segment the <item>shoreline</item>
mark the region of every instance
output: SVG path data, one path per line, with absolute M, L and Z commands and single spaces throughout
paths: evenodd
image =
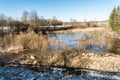
M 67 30 L 53 31 L 54 33 L 61 34 L 73 34 L 79 32 L 90 32 L 97 31 L 101 31 L 107 32 L 113 34 L 112 30 L 108 27 L 90 27 L 86 28 L 83 28 L 85 29 L 79 28 L 75 28 Z M 106 30 L 107 30 L 108 31 L 106 31 Z
M 79 51 L 79 50 L 72 49 L 72 50 L 67 50 L 67 51 L 59 52 L 60 51 L 52 52 L 52 53 L 51 52 L 48 52 L 46 53 L 46 51 L 48 49 L 48 47 L 46 47 L 48 43 L 46 43 L 47 40 L 46 40 L 45 36 L 44 37 L 40 35 L 39 36 L 36 34 L 35 33 L 28 33 L 28 34 L 24 34 L 23 33 L 19 35 L 17 35 L 17 37 L 18 39 L 15 40 L 19 40 L 21 44 L 22 41 L 21 41 L 22 40 L 24 41 L 24 43 L 22 43 L 23 46 L 25 46 L 25 47 L 29 47 L 29 48 L 34 50 L 34 49 L 37 49 L 39 47 L 39 45 L 36 46 L 37 43 L 36 43 L 37 41 L 43 41 L 39 43 L 41 45 L 40 48 L 42 48 L 42 50 L 38 52 L 34 52 L 34 51 L 33 52 L 32 51 L 30 52 L 28 50 L 27 55 L 24 55 L 24 53 L 23 54 L 21 54 L 18 51 L 15 53 L 15 55 L 13 54 L 14 52 L 12 52 L 10 53 L 8 52 L 8 54 L 2 53 L 0 54 L 0 58 L 1 60 L 0 61 L 7 59 L 7 61 L 10 61 L 11 60 L 12 62 L 10 62 L 11 63 L 14 62 L 14 60 L 12 61 L 12 59 L 14 59 L 14 56 L 15 58 L 18 58 L 18 60 L 17 59 L 15 61 L 19 62 L 20 65 L 26 65 L 29 64 L 32 65 L 33 64 L 33 65 L 43 65 L 44 66 L 45 65 L 45 66 L 66 66 L 66 67 L 73 67 L 73 68 L 90 68 L 90 69 L 107 70 L 110 71 L 113 70 L 113 71 L 119 71 L 120 70 L 120 67 L 119 67 L 120 63 L 118 63 L 120 61 L 120 55 L 119 54 L 113 54 L 113 53 L 93 53 L 93 52 L 85 52 L 85 51 Z M 84 32 L 84 31 L 96 31 L 97 30 L 97 31 L 100 31 L 102 33 L 102 31 L 105 31 L 105 29 L 104 28 L 87 28 L 87 29 L 73 29 L 73 33 L 74 31 L 77 32 L 77 31 L 83 31 Z M 34 39 L 35 41 L 31 41 L 28 43 L 28 41 L 27 40 L 25 42 L 24 39 L 26 39 L 27 36 L 27 39 L 29 40 L 30 39 L 33 40 L 33 38 L 31 38 L 31 35 L 34 36 Z M 31 47 L 32 44 L 28 46 L 26 46 L 26 42 L 29 44 L 29 43 L 31 43 L 31 42 L 35 44 L 35 48 L 34 47 Z M 22 56 L 19 59 L 17 55 Z M 25 49 L 22 46 L 21 49 Z M 106 64 L 108 64 L 107 67 Z M 31 55 L 30 53 L 32 53 Z M 41 43 L 44 43 L 44 44 Z M 43 49 L 46 48 L 46 49 Z M 41 37 L 39 38 L 39 37 Z M 37 41 L 36 40 L 37 39 Z M 46 41 L 45 41 L 46 40 Z M 35 43 L 34 43 L 35 42 Z M 45 42 L 45 43 L 44 42 Z M 45 44 L 45 45 L 44 44 Z M 44 46 L 43 45 L 44 45 Z M 14 48 L 14 47 L 13 47 Z M 2 56 L 3 55 L 3 56 Z
M 41 40 L 43 44 L 44 42 L 44 40 L 43 40 L 44 38 L 46 42 L 46 39 L 44 37 L 43 35 L 39 35 L 33 32 L 29 32 L 31 33 L 21 33 L 15 36 L 14 37 L 15 37 L 13 40 L 13 37 L 10 33 L 10 35 L 7 35 L 5 36 L 6 42 L 2 43 L 4 44 L 5 43 L 9 43 L 6 41 L 10 40 L 11 45 L 6 45 L 9 47 L 3 48 L 5 47 L 0 47 L 0 52 L 4 53 L 7 52 L 14 52 L 18 53 L 20 51 L 27 50 L 23 48 L 25 47 L 29 47 L 30 49 L 34 48 L 38 48 L 36 47 L 38 46 L 32 47 L 26 43 L 28 43 L 29 40 L 31 44 L 32 43 L 33 43 L 36 45 L 38 44 L 35 42 L 36 43 L 32 42 L 37 40 L 36 39 L 39 41 L 40 40 Z M 66 30 L 54 31 L 52 32 L 55 34 L 73 34 L 79 32 L 92 32 L 93 35 L 95 31 L 95 33 L 96 35 L 96 32 L 100 32 L 101 34 L 104 33 L 102 34 L 106 33 L 104 34 L 108 35 L 106 34 L 114 36 L 113 35 L 113 31 L 112 33 L 109 29 L 109 32 L 106 32 L 104 27 L 100 27 L 94 28 L 95 27 L 92 27 L 83 29 L 78 28 Z M 14 39 L 15 43 L 12 42 Z M 34 38 L 31 38 L 32 35 Z M 46 35 L 47 37 L 47 34 Z
M 25 54 L 19 54 L 21 53 L 17 54 L 19 53 L 9 54 L 8 57 L 6 53 L 6 56 L 3 56 L 4 60 L 6 59 L 7 62 L 5 62 L 3 61 L 4 64 L 2 64 L 2 60 L 2 55 L 0 56 L 1 60 L 0 59 L 1 63 L 0 64 L 2 65 L 6 65 L 7 63 L 7 66 L 18 66 L 16 65 L 21 66 L 19 65 L 23 66 L 27 66 L 31 65 L 32 66 L 36 66 L 40 67 L 42 66 L 53 67 L 58 67 L 56 66 L 60 67 L 60 66 L 64 68 L 66 67 L 71 68 L 77 69 L 78 68 L 86 68 L 98 70 L 113 71 L 120 71 L 120 66 L 119 68 L 120 62 L 119 64 L 120 59 L 120 55 L 119 54 L 107 53 L 97 53 L 87 52 L 75 50 L 69 50 L 67 51 L 58 53 L 58 52 L 51 53 L 47 54 L 43 54 L 38 52 L 33 52 Z M 23 56 L 18 56 L 21 55 Z

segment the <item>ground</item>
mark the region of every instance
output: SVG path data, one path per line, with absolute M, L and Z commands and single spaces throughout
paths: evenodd
M 66 80 L 77 80 L 81 79 L 86 80 L 86 79 L 93 80 L 120 80 L 120 56 L 119 54 L 109 53 L 97 53 L 82 51 L 76 50 L 72 49 L 74 50 L 67 50 L 62 52 L 58 51 L 50 53 L 45 54 L 47 53 L 42 54 L 41 52 L 31 52 L 31 51 L 24 54 L 24 52 L 20 53 L 1 53 L 0 56 L 0 80 L 5 80 L 10 79 L 8 80 L 19 79 L 23 79 L 21 80 L 28 79 L 43 79 L 41 80 L 48 79 L 52 80 L 55 79 Z M 105 31 L 109 29 L 101 27 L 103 28 L 96 28 L 78 29 L 73 29 L 68 31 L 68 32 L 72 31 L 73 33 L 78 31 L 101 31 L 101 32 L 103 31 L 113 35 L 113 32 Z M 51 67 L 52 65 L 52 72 L 45 72 L 43 73 L 37 69 L 40 69 L 41 67 L 42 66 L 46 66 Z M 36 69 L 33 69 L 37 66 L 39 66 L 40 67 Z M 66 74 L 67 70 L 70 72 L 71 73 Z M 64 72 L 64 68 L 68 69 Z M 58 67 L 59 65 L 59 69 L 54 67 Z M 32 65 L 32 69 L 31 67 Z M 34 68 L 33 67 L 34 65 Z M 70 70 L 71 69 L 73 70 Z

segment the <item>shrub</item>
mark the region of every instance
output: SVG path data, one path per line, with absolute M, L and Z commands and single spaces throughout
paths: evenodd
M 120 54 L 120 39 L 116 38 L 113 40 L 113 43 L 111 47 L 110 52 L 118 54 Z
M 5 35 L 2 42 L 0 44 L 4 46 L 5 49 L 11 49 L 11 47 L 13 51 L 16 47 L 18 47 L 17 50 L 19 50 L 23 49 L 24 51 L 24 49 L 31 50 L 35 50 L 36 49 L 41 51 L 44 50 L 44 51 L 48 49 L 50 47 L 48 45 L 49 43 L 47 39 L 47 36 L 40 35 L 33 32 L 29 32 L 31 33 L 21 33 L 17 35 L 12 36 L 14 35 Z

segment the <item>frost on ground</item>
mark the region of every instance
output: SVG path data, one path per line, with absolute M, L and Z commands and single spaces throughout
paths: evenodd
M 42 54 L 38 53 L 34 54 L 24 55 L 23 56 L 19 58 L 15 56 L 14 55 L 14 59 L 12 55 L 14 54 L 7 56 L 1 56 L 0 60 L 2 64 L 1 63 L 0 72 L 0 80 L 120 80 L 120 56 L 119 54 L 105 53 L 88 53 L 76 51 L 71 50 L 73 51 L 68 51 L 64 53 L 60 53 Z M 41 71 L 42 67 L 50 67 L 52 66 L 53 64 L 53 66 L 50 71 Z M 38 68 L 38 70 L 33 69 L 35 67 L 37 67 L 36 69 Z M 32 68 L 30 68 L 30 65 L 34 67 Z M 55 68 L 55 67 L 59 67 L 60 68 Z M 6 64 L 5 66 L 5 62 L 6 60 Z M 6 67 L 8 66 L 12 66 L 10 67 Z M 20 67 L 16 67 L 14 66 L 18 66 Z M 57 66 L 58 65 L 60 66 Z M 3 66 L 5 67 L 2 67 Z
M 0 80 L 120 80 L 120 72 L 111 72 L 105 71 L 85 69 L 79 72 L 78 73 L 80 74 L 76 74 L 70 73 L 72 74 L 66 74 L 64 73 L 62 68 L 53 68 L 53 71 L 51 72 L 44 72 L 44 73 L 42 72 L 34 71 L 27 68 L 19 67 L 0 67 Z

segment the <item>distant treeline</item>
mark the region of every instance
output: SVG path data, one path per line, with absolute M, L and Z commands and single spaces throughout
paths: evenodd
M 29 28 L 33 30 L 35 30 L 37 27 L 50 26 L 62 25 L 63 23 L 63 22 L 59 20 L 55 17 L 55 16 L 51 18 L 53 19 L 45 19 L 42 17 L 40 18 L 35 10 L 33 10 L 29 12 L 28 11 L 24 11 L 22 15 L 20 20 L 16 20 L 14 19 L 10 16 L 6 16 L 6 15 L 2 13 L 1 15 L 0 13 L 0 29 L 1 31 L 5 29 L 9 29 L 9 31 L 19 33 L 21 31 L 26 32 L 28 29 Z
M 64 29 L 66 26 L 66 28 L 70 27 L 74 28 L 76 27 L 81 28 L 94 27 L 98 27 L 103 25 L 100 25 L 105 23 L 106 25 L 106 21 L 104 22 L 91 21 L 87 22 L 88 21 L 81 22 L 77 22 L 75 19 L 73 22 L 73 20 L 69 22 L 64 22 L 59 20 L 54 16 L 50 19 L 46 19 L 43 17 L 39 17 L 37 12 L 34 10 L 33 10 L 29 12 L 27 11 L 23 11 L 23 14 L 22 14 L 20 19 L 18 20 L 15 19 L 10 16 L 6 16 L 6 15 L 2 13 L 1 15 L 0 13 L 0 35 L 4 33 L 10 32 L 14 33 L 18 33 L 22 31 L 22 32 L 26 32 L 30 30 L 37 32 L 47 29 L 48 29 L 48 27 L 52 26 L 52 30 L 54 27 L 54 30 L 56 26 L 58 25 L 62 25 L 65 27 L 61 27 Z M 58 27 L 57 31 L 59 29 Z

